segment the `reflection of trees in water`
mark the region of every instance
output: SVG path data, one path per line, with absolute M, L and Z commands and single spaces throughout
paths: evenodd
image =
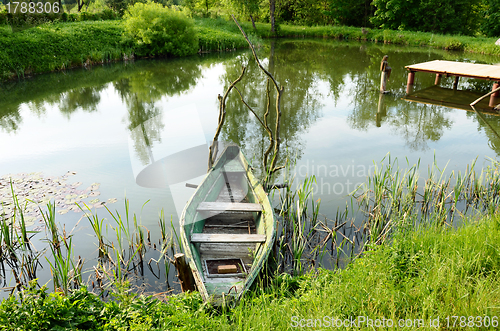
M 258 50 L 258 54 L 264 65 L 280 84 L 285 87 L 281 107 L 282 113 L 280 135 L 281 152 L 279 155 L 278 164 L 282 164 L 287 151 L 301 155 L 304 143 L 300 138 L 300 134 L 307 130 L 319 117 L 318 112 L 321 106 L 319 100 L 322 96 L 317 88 L 318 76 L 318 64 L 313 61 L 309 61 L 311 57 L 309 50 L 287 44 L 276 44 L 272 42 L 270 49 Z M 255 156 L 260 160 L 265 150 L 269 146 L 268 134 L 265 130 L 254 118 L 240 100 L 238 95 L 235 91 L 228 99 L 226 106 L 227 112 L 226 123 L 222 130 L 222 140 L 234 142 L 241 146 L 248 157 Z M 238 87 L 242 93 L 246 101 L 262 119 L 267 109 L 266 84 L 266 77 L 260 70 L 248 53 L 233 60 L 225 62 L 225 72 L 221 79 L 224 86 L 228 86 L 241 72 L 241 64 L 248 64 L 248 69 L 242 81 L 238 83 Z M 276 117 L 275 102 L 276 92 L 271 84 L 271 103 L 269 107 L 268 122 L 271 128 L 275 127 Z
M 127 127 L 130 131 L 131 137 L 134 142 L 134 148 L 137 154 L 138 158 L 142 161 L 144 165 L 155 162 L 152 155 L 151 148 L 154 142 L 158 142 L 161 143 L 161 133 L 164 127 L 162 113 L 159 108 L 155 107 L 154 103 L 145 103 L 140 101 L 137 95 L 132 95 L 126 100 L 128 111 L 128 116 L 129 124 Z
M 147 102 L 157 101 L 164 95 L 170 96 L 188 90 L 196 84 L 196 80 L 201 76 L 201 67 L 197 58 L 163 61 L 159 60 L 151 61 L 139 61 L 135 63 L 123 64 L 115 64 L 107 66 L 97 66 L 89 70 L 79 69 L 72 70 L 62 73 L 53 73 L 36 76 L 35 78 L 17 82 L 1 84 L 0 89 L 0 127 L 6 132 L 15 132 L 23 120 L 19 112 L 21 104 L 26 104 L 32 113 L 42 117 L 45 113 L 47 106 L 57 107 L 68 117 L 78 109 L 85 111 L 95 111 L 100 101 L 100 95 L 109 82 L 124 80 L 130 86 L 127 90 L 117 89 L 125 93 L 137 93 L 140 100 Z M 206 62 L 215 61 L 207 57 Z M 122 98 L 126 96 L 122 94 Z
M 380 83 L 380 61 L 384 54 L 376 48 L 366 48 L 366 56 L 370 58 L 368 67 L 363 68 L 363 73 L 352 69 L 348 75 L 351 84 L 343 85 L 343 92 L 349 95 L 353 109 L 348 115 L 347 122 L 352 128 L 363 131 L 367 131 L 369 127 L 389 125 L 394 133 L 403 138 L 407 146 L 414 151 L 423 151 L 428 149 L 427 141 L 437 141 L 444 135 L 444 130 L 452 127 L 453 122 L 447 114 L 454 110 L 445 107 L 407 102 L 403 102 L 399 99 L 405 95 L 407 72 L 403 70 L 393 70 L 388 86 L 392 93 L 381 97 L 378 91 Z M 389 54 L 389 63 L 394 68 L 403 68 L 409 62 L 405 57 Z M 435 80 L 433 76 L 422 74 L 416 84 L 416 90 L 422 86 L 432 86 Z M 424 62 L 436 59 L 434 55 L 418 53 L 411 58 L 412 63 Z
M 106 87 L 106 85 L 103 85 L 95 87 L 82 87 L 70 90 L 60 95 L 59 109 L 65 116 L 69 118 L 72 113 L 79 109 L 88 112 L 92 112 L 96 111 L 101 99 L 101 93 Z
M 497 156 L 500 156 L 500 116 L 491 115 L 483 113 L 479 115 L 475 113 L 468 113 L 467 116 L 473 118 L 478 124 L 478 132 L 484 132 L 489 141 L 489 147 L 494 150 Z
M 449 110 L 439 107 L 416 105 L 398 100 L 405 95 L 407 74 L 404 65 L 438 59 L 461 60 L 468 54 L 448 53 L 435 50 L 409 48 L 387 45 L 338 42 L 315 40 L 285 40 L 257 51 L 265 64 L 284 88 L 281 140 L 282 151 L 287 149 L 302 151 L 304 143 L 299 136 L 320 117 L 321 99 L 330 97 L 337 105 L 342 98 L 350 101 L 348 121 L 350 127 L 359 130 L 368 130 L 370 126 L 389 125 L 396 134 L 404 138 L 410 148 L 418 150 L 427 148 L 427 141 L 436 141 L 452 123 L 446 114 Z M 172 96 L 189 90 L 195 86 L 202 72 L 202 66 L 223 62 L 226 70 L 221 79 L 225 85 L 239 76 L 242 63 L 248 63 L 248 72 L 239 86 L 247 101 L 262 116 L 266 110 L 265 78 L 247 52 L 237 57 L 233 54 L 206 55 L 201 62 L 197 57 L 172 60 L 138 61 L 132 64 L 95 67 L 91 70 L 72 70 L 65 73 L 42 75 L 0 89 L 0 126 L 3 131 L 15 132 L 22 123 L 20 105 L 26 102 L 32 113 L 42 117 L 48 105 L 58 106 L 68 117 L 79 108 L 85 111 L 95 111 L 100 101 L 100 95 L 110 81 L 113 85 L 128 108 L 127 124 L 130 129 L 155 117 L 162 112 L 153 106 L 164 96 Z M 220 138 L 236 142 L 247 149 L 246 155 L 261 155 L 267 144 L 267 133 L 258 125 L 234 92 L 227 103 L 227 123 Z M 380 61 L 385 54 L 389 54 L 389 63 L 393 70 L 388 84 L 391 94 L 385 97 L 382 113 L 377 114 L 379 101 Z M 461 80 L 459 87 L 488 92 L 491 88 L 491 82 L 470 80 L 465 83 Z M 414 90 L 433 85 L 434 75 L 418 73 Z M 147 135 L 151 130 L 150 144 L 160 137 L 154 130 L 160 130 L 160 124 L 147 123 L 144 129 Z M 275 116 L 273 103 L 269 118 L 272 126 Z M 441 81 L 444 86 L 452 85 L 453 77 Z M 497 146 L 496 137 L 488 135 L 493 146 Z M 148 151 L 142 151 L 142 159 Z M 215 95 L 212 105 L 216 106 Z M 487 134 L 490 128 L 483 128 Z
M 427 141 L 438 141 L 444 133 L 444 129 L 451 129 L 453 122 L 448 114 L 454 110 L 440 106 L 430 105 L 408 102 L 404 108 L 401 108 L 394 112 L 390 112 L 387 119 L 387 123 L 393 127 L 393 131 L 404 139 L 408 147 L 414 151 L 424 151 L 428 149 Z
M 151 150 L 155 142 L 161 143 L 161 133 L 164 127 L 163 120 L 162 111 L 156 104 L 162 97 L 176 95 L 186 91 L 195 86 L 198 79 L 201 75 L 201 68 L 196 60 L 188 59 L 182 59 L 170 62 L 151 62 L 149 66 L 129 76 L 120 78 L 112 84 L 127 107 L 127 127 L 131 134 L 131 138 L 134 143 L 134 148 L 138 157 L 144 165 L 155 162 Z
M 359 94 L 363 99 L 355 102 L 354 107 L 347 118 L 347 123 L 353 128 L 363 131 L 367 131 L 370 126 L 383 126 L 388 125 L 395 134 L 403 139 L 408 147 L 413 151 L 424 151 L 428 149 L 427 141 L 438 141 L 444 133 L 445 129 L 451 129 L 453 122 L 449 115 L 454 110 L 442 106 L 422 104 L 413 102 L 401 102 L 399 97 L 392 95 L 386 95 L 381 97 L 377 89 L 369 92 Z
M 19 105 L 8 105 L 0 109 L 0 128 L 4 131 L 8 133 L 12 133 L 16 131 L 19 127 L 22 121 L 22 118 L 19 111 Z

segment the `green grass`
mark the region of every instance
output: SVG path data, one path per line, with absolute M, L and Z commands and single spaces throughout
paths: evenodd
M 248 45 L 245 39 L 233 21 L 227 21 L 223 19 L 195 19 L 195 27 L 199 37 L 199 48 L 202 52 L 213 51 L 225 51 L 248 47 Z M 256 32 L 248 26 L 244 26 L 246 32 L 247 31 L 250 36 L 249 37 L 254 44 L 258 44 L 260 39 L 256 36 Z
M 337 26 L 323 26 L 309 27 L 303 26 L 281 25 L 278 32 L 281 37 L 304 37 L 327 38 L 350 40 L 363 40 L 375 42 L 382 42 L 388 44 L 397 44 L 413 46 L 426 46 L 441 49 L 462 51 L 494 55 L 500 55 L 500 46 L 495 45 L 496 38 L 476 37 L 452 35 L 442 35 L 424 32 L 418 32 L 374 29 Z M 263 35 L 262 31 L 266 31 L 264 24 L 258 27 L 259 34 Z
M 46 72 L 90 64 L 122 59 L 124 54 L 130 54 L 131 50 L 120 43 L 123 29 L 120 21 L 104 21 L 102 22 L 83 22 L 46 24 L 17 32 L 13 32 L 5 28 L 0 31 L 0 78 L 8 78 L 14 76 L 21 77 L 28 74 Z
M 35 329 L 65 328 L 99 330 L 117 330 L 122 328 L 134 330 L 191 329 L 224 330 L 292 330 L 292 317 L 296 323 L 319 323 L 315 319 L 325 321 L 324 317 L 343 320 L 365 316 L 371 319 L 391 319 L 396 324 L 401 320 L 425 320 L 424 330 L 435 330 L 428 326 L 429 320 L 439 318 L 441 327 L 446 327 L 446 316 L 489 316 L 492 322 L 500 317 L 500 216 L 496 215 L 471 221 L 460 228 L 453 228 L 430 225 L 411 230 L 402 229 L 395 235 L 392 243 L 374 246 L 346 269 L 338 272 L 321 269 L 296 278 L 285 275 L 276 278 L 272 286 L 265 290 L 258 289 L 244 298 L 240 305 L 231 310 L 215 309 L 203 304 L 199 295 L 195 293 L 164 297 L 162 301 L 150 296 L 142 296 L 129 293 L 125 287 L 120 287 L 114 292 L 112 300 L 103 301 L 83 288 L 67 296 L 57 293 L 47 294 L 45 290 L 30 289 L 19 293 L 20 298 L 11 297 L 0 304 L 0 329 Z M 451 318 L 449 330 L 460 330 L 460 319 L 453 328 Z M 358 324 L 359 329 L 373 329 L 363 324 Z

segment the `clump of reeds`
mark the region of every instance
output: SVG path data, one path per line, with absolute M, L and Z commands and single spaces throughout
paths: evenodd
M 412 230 L 421 225 L 428 225 L 442 227 L 450 227 L 459 225 L 465 217 L 480 213 L 495 214 L 498 210 L 500 195 L 500 163 L 494 160 L 490 165 L 478 173 L 475 169 L 475 160 L 463 173 L 454 171 L 447 173 L 445 168 L 439 168 L 436 161 L 428 167 L 428 177 L 424 181 L 420 176 L 420 162 L 413 165 L 406 162 L 406 168 L 401 168 L 397 159 L 391 158 L 389 154 L 375 167 L 375 171 L 367 179 L 366 183 L 351 193 L 351 205 L 342 210 L 338 210 L 334 219 L 319 219 L 320 200 L 314 202 L 313 191 L 314 176 L 306 177 L 303 182 L 292 189 L 294 179 L 288 166 L 283 176 L 288 185 L 280 195 L 280 222 L 278 238 L 278 248 L 281 270 L 299 276 L 305 269 L 304 264 L 314 267 L 323 266 L 329 268 L 342 267 L 361 254 L 366 248 L 383 243 L 390 239 L 396 228 L 400 231 Z
M 90 280 L 92 285 L 100 289 L 101 293 L 113 286 L 124 283 L 134 277 L 144 280 L 144 271 L 146 266 L 154 277 L 160 279 L 160 265 L 164 266 L 166 285 L 170 288 L 168 280 L 170 272 L 170 265 L 173 261 L 169 254 L 174 255 L 175 251 L 172 233 L 167 233 L 167 227 L 163 211 L 160 212 L 159 223 L 161 237 L 158 241 L 158 245 L 151 240 L 151 232 L 143 225 L 136 214 L 130 215 L 129 206 L 129 201 L 125 198 L 125 212 L 123 216 L 117 211 L 113 212 L 105 207 L 115 224 L 109 224 L 109 228 L 115 233 L 116 240 L 108 240 L 104 234 L 104 218 L 100 219 L 96 214 L 88 212 L 87 217 L 98 240 L 98 265 L 93 267 L 93 273 Z M 160 253 L 158 258 L 149 257 L 154 252 Z M 171 220 L 172 230 L 173 225 Z

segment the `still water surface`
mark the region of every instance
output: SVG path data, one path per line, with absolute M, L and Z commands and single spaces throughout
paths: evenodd
M 158 215 L 161 209 L 177 224 L 183 205 L 194 190 L 185 187 L 178 173 L 158 174 L 169 179 L 145 183 L 137 179 L 142 172 L 158 160 L 186 149 L 209 143 L 215 133 L 218 116 L 217 94 L 223 94 L 228 85 L 240 75 L 242 65 L 248 65 L 248 71 L 239 86 L 248 103 L 261 114 L 266 110 L 265 79 L 246 50 L 232 53 L 214 54 L 171 60 L 142 60 L 37 76 L 23 81 L 4 84 L 0 90 L 0 177 L 9 174 L 43 172 L 43 176 L 61 176 L 70 171 L 77 172 L 70 180 L 82 182 L 82 188 L 100 182 L 100 201 L 117 198 L 118 202 L 108 207 L 123 213 L 124 197 L 130 200 L 130 209 L 139 216 L 143 225 L 152 230 L 152 240 L 159 240 Z M 420 161 L 422 176 L 435 157 L 439 166 L 448 165 L 448 170 L 462 170 L 477 157 L 479 166 L 487 165 L 487 157 L 496 158 L 500 152 L 500 116 L 484 114 L 485 121 L 465 106 L 491 89 L 491 83 L 464 79 L 459 82 L 459 92 L 452 92 L 453 78 L 442 79 L 441 90 L 433 88 L 434 76 L 417 72 L 414 91 L 427 91 L 437 98 L 450 98 L 464 104 L 463 109 L 406 101 L 406 65 L 438 59 L 494 64 L 500 61 L 495 57 L 398 46 L 317 40 L 280 40 L 266 43 L 257 51 L 263 63 L 285 88 L 282 107 L 281 150 L 296 157 L 296 182 L 308 175 L 315 175 L 317 182 L 314 198 L 321 198 L 321 213 L 330 217 L 350 200 L 346 197 L 373 170 L 372 163 L 381 161 L 387 153 L 399 159 L 402 166 Z M 239 144 L 253 165 L 258 168 L 260 154 L 267 145 L 266 134 L 234 93 L 228 101 L 226 127 L 222 130 L 221 139 Z M 77 254 L 92 259 L 96 256 L 95 240 L 87 221 L 78 213 L 58 214 L 58 221 L 69 229 L 77 225 L 74 240 Z M 389 55 L 389 65 L 393 68 L 388 87 L 390 94 L 379 95 L 380 61 L 385 54 Z M 104 209 L 99 209 L 100 217 L 110 217 Z M 203 177 L 198 173 L 190 182 L 195 183 Z

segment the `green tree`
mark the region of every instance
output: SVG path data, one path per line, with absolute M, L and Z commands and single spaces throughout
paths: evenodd
M 171 9 L 165 7 L 160 4 L 148 1 L 147 3 L 137 3 L 129 7 L 124 15 L 125 23 L 125 30 L 128 37 L 132 39 L 136 47 L 136 52 L 139 56 L 148 55 L 165 55 L 184 56 L 196 53 L 198 46 L 198 40 L 194 27 L 194 22 L 181 12 Z
M 482 12 L 484 19 L 481 25 L 481 31 L 489 37 L 496 37 L 500 36 L 500 0 L 486 0 L 484 8 Z
M 350 26 L 360 26 L 367 27 L 371 26 L 370 20 L 374 13 L 375 9 L 372 4 L 372 0 L 330 0 L 328 4 L 328 9 L 323 13 L 328 17 L 336 24 Z
M 478 24 L 480 20 L 480 16 L 481 0 L 374 0 L 373 4 L 376 8 L 374 16 L 371 20 L 374 26 L 386 29 L 435 32 L 445 34 L 458 34 L 473 35 L 478 29 Z
M 127 7 L 130 3 L 130 1 L 128 0 L 105 0 L 105 4 L 110 8 L 116 12 L 121 16 L 123 15 Z
M 230 14 L 235 13 L 236 11 L 237 16 L 242 17 L 249 17 L 253 25 L 254 29 L 256 28 L 255 23 L 255 17 L 258 15 L 261 2 L 261 0 L 225 0 L 222 4 L 228 9 Z
M 210 17 L 211 15 L 212 10 L 219 8 L 220 8 L 220 5 L 219 0 L 184 0 L 184 6 L 186 6 L 190 11 L 196 15 L 199 15 L 205 17 Z
M 327 24 L 328 18 L 325 13 L 329 6 L 328 1 L 320 0 L 303 0 L 299 1 L 295 0 L 286 0 L 284 1 L 280 1 L 278 7 L 278 16 L 280 21 L 285 21 L 292 22 L 296 24 L 307 25 Z

